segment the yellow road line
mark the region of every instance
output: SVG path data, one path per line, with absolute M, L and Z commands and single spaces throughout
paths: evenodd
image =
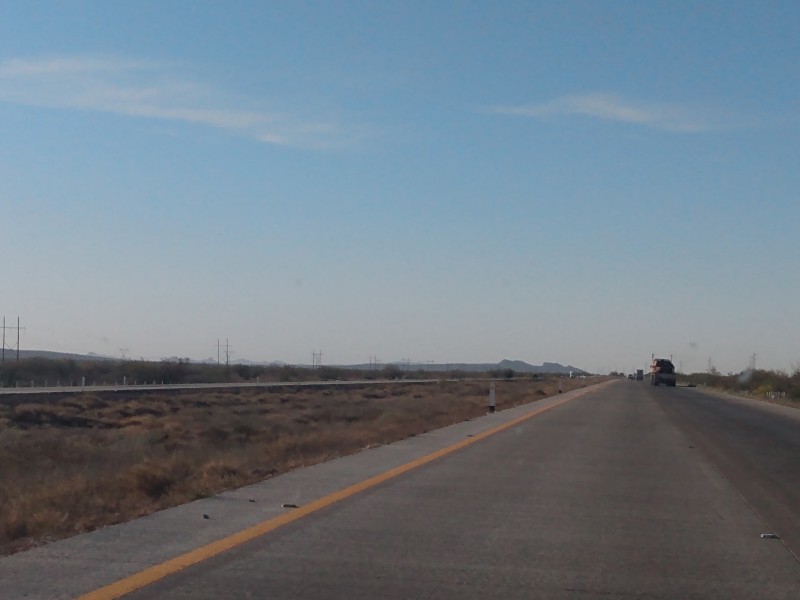
M 449 446 L 328 495 L 285 514 L 267 520 L 224 538 L 136 573 L 118 581 L 79 597 L 78 600 L 112 600 L 133 592 L 188 567 L 213 557 L 340 501 L 469 446 L 583 395 L 592 389 L 587 387 L 579 393 L 563 399 Z

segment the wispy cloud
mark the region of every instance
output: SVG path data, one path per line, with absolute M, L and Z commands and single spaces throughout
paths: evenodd
M 581 95 L 565 95 L 544 103 L 529 105 L 503 106 L 493 106 L 490 111 L 499 114 L 545 119 L 561 116 L 579 116 L 638 125 L 664 131 L 678 133 L 695 133 L 721 129 L 721 122 L 711 115 L 685 107 L 667 104 L 634 102 L 611 94 L 594 93 Z
M 128 60 L 112 57 L 51 57 L 37 60 L 13 58 L 0 62 L 0 77 L 26 77 L 61 76 L 73 74 L 99 72 L 116 72 L 144 68 L 153 68 L 158 65 L 152 62 Z
M 33 106 L 103 112 L 133 117 L 188 123 L 212 127 L 270 144 L 312 148 L 332 147 L 346 144 L 346 132 L 338 123 L 307 119 L 295 114 L 244 109 L 239 106 L 242 102 L 200 83 L 194 82 L 185 77 L 177 65 L 112 57 L 52 57 L 41 59 L 8 59 L 0 62 L 0 101 Z

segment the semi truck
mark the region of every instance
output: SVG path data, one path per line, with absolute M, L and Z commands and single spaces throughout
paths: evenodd
M 639 381 L 643 381 L 644 377 L 644 373 L 643 369 L 637 369 L 635 375 L 635 380 Z
M 650 369 L 650 385 L 657 386 L 662 383 L 670 387 L 675 387 L 676 383 L 676 377 L 674 365 L 670 359 L 660 358 L 656 358 L 653 356 Z

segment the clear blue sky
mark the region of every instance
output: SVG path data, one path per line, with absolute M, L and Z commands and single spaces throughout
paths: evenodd
M 312 350 L 323 350 L 325 363 L 412 360 L 483 362 L 505 358 L 568 363 L 593 371 L 642 367 L 653 353 L 673 356 L 686 371 L 705 370 L 709 357 L 722 372 L 742 370 L 755 351 L 759 367 L 789 369 L 800 360 L 800 68 L 800 2 L 779 2 L 575 2 L 77 2 L 2 2 L 0 25 L 0 209 L 3 247 L 0 315 L 23 318 L 22 348 L 144 356 L 216 357 L 215 340 L 228 338 L 236 358 L 310 363 Z

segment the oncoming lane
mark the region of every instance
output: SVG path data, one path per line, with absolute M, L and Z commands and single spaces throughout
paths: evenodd
M 703 392 L 697 389 L 679 388 L 666 393 L 661 390 L 648 390 L 651 397 L 671 420 L 714 465 L 737 490 L 754 511 L 760 515 L 768 526 L 796 556 L 800 557 L 800 410 L 748 399 Z

